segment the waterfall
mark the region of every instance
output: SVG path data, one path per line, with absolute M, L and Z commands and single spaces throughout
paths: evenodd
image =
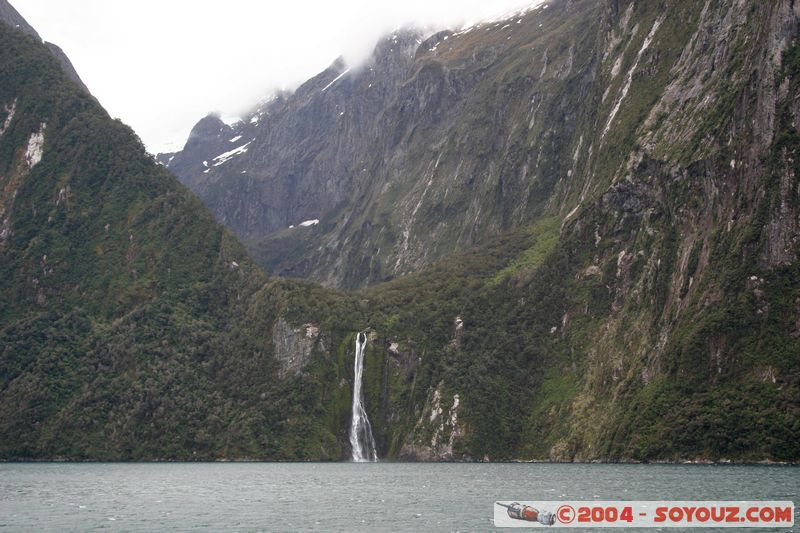
M 356 346 L 354 368 L 353 397 L 352 404 L 352 418 L 349 438 L 352 450 L 352 461 L 359 462 L 377 461 L 377 456 L 374 439 L 372 433 L 371 426 L 364 408 L 364 396 L 362 388 L 362 384 L 364 357 L 364 352 L 367 342 L 367 335 L 363 332 L 358 332 L 356 339 Z

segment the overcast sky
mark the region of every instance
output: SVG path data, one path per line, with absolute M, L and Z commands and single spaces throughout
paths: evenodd
M 352 63 L 364 58 L 382 35 L 398 27 L 411 24 L 423 27 L 458 27 L 519 9 L 536 2 L 529 0 L 327 0 L 9 0 L 44 39 L 62 47 L 93 94 L 112 115 L 133 126 L 151 152 L 170 151 L 181 148 L 192 126 L 210 111 L 229 117 L 237 116 L 276 89 L 294 87 L 327 67 L 340 54 Z

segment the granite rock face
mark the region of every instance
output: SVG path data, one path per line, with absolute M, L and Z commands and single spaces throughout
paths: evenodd
M 249 244 L 254 255 L 270 272 L 310 278 L 330 286 L 353 288 L 412 272 L 455 251 L 525 224 L 543 212 L 566 159 L 581 109 L 596 75 L 592 55 L 600 8 L 596 5 L 559 2 L 550 7 L 522 14 L 510 20 L 425 36 L 412 31 L 398 32 L 381 40 L 367 64 L 351 68 L 339 61 L 292 93 L 274 96 L 229 130 L 216 123 L 218 139 L 205 141 L 206 150 L 198 146 L 212 117 L 201 120 L 183 152 L 177 153 L 167 167 L 201 196 L 217 217 Z M 215 157 L 239 146 L 243 152 L 219 165 L 212 164 Z M 298 229 L 299 222 L 318 219 L 322 222 L 312 230 Z
M 315 346 L 321 353 L 326 350 L 324 342 L 320 337 L 320 331 L 319 326 L 312 324 L 305 324 L 298 328 L 293 328 L 282 318 L 275 322 L 272 333 L 275 357 L 281 364 L 281 375 L 296 374 L 302 371 L 309 361 Z
M 314 280 L 333 287 L 356 288 L 418 270 L 450 254 L 520 228 L 545 214 L 572 215 L 646 160 L 680 173 L 692 162 L 711 160 L 725 149 L 706 132 L 713 120 L 731 113 L 737 118 L 730 138 L 742 145 L 726 162 L 726 170 L 753 177 L 761 171 L 756 159 L 769 147 L 774 132 L 776 103 L 787 91 L 774 83 L 782 56 L 796 30 L 796 7 L 788 2 L 754 8 L 735 2 L 687 5 L 663 14 L 625 2 L 578 2 L 562 0 L 506 20 L 425 36 L 409 30 L 383 38 L 366 64 L 350 68 L 340 60 L 292 93 L 279 94 L 260 104 L 240 122 L 229 127 L 213 116 L 200 120 L 182 152 L 169 155 L 168 167 L 202 198 L 220 220 L 247 242 L 255 258 L 271 272 Z M 764 261 L 790 261 L 792 236 L 774 226 Z M 307 220 L 321 220 L 313 229 L 298 226 Z M 756 106 L 732 105 L 746 97 Z

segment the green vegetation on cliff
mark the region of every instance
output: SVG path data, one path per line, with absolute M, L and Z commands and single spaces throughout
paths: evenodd
M 51 54 L 35 40 L 0 23 L 0 107 L 14 108 L 12 120 L 0 139 L 0 179 L 3 213 L 9 231 L 0 244 L 0 456 L 7 458 L 66 457 L 92 459 L 255 457 L 290 458 L 320 457 L 320 442 L 330 439 L 315 424 L 319 385 L 302 376 L 279 381 L 270 332 L 277 315 L 307 290 L 271 281 L 248 258 L 242 247 L 173 176 L 152 161 L 131 129 L 109 118 L 98 104 L 68 80 Z M 44 130 L 42 158 L 31 167 L 25 155 L 32 134 Z M 342 451 L 333 446 L 332 457 L 339 458 Z
M 741 24 L 724 19 L 730 6 L 685 5 L 675 12 L 627 2 L 610 2 L 602 7 L 609 26 L 579 41 L 587 50 L 558 49 L 560 69 L 550 69 L 553 116 L 569 116 L 570 139 L 537 122 L 523 143 L 503 150 L 479 142 L 481 164 L 493 170 L 485 188 L 499 191 L 491 205 L 502 211 L 517 192 L 492 160 L 507 157 L 541 163 L 541 174 L 519 178 L 542 196 L 497 218 L 518 221 L 466 251 L 448 241 L 452 254 L 414 273 L 349 294 L 267 275 L 249 260 L 245 250 L 176 179 L 148 156 L 132 131 L 109 116 L 62 73 L 56 60 L 40 43 L 0 23 L 0 437 L 0 458 L 157 459 L 252 458 L 286 460 L 347 458 L 355 331 L 366 331 L 369 339 L 364 372 L 366 403 L 381 457 L 427 459 L 680 460 L 684 459 L 797 460 L 800 456 L 800 318 L 798 105 L 797 20 L 778 3 L 761 3 L 738 13 Z M 485 204 L 447 203 L 433 195 L 409 229 L 430 232 L 426 219 L 459 218 L 453 227 L 464 227 Z M 382 279 L 381 267 L 358 254 L 344 257 L 342 277 Z M 499 27 L 468 37 L 470 51 L 498 51 Z M 448 110 L 471 125 L 489 128 L 490 109 Z M 558 106 L 561 89 L 567 102 L 588 94 L 597 105 L 574 116 Z M 753 52 L 704 41 L 713 27 L 737 43 L 748 34 Z M 421 193 L 434 174 L 413 171 L 421 181 L 404 184 Z M 511 92 L 505 112 L 516 118 L 522 92 Z M 402 234 L 386 231 L 379 244 L 402 247 Z M 588 70 L 597 75 L 591 89 L 573 90 Z M 476 93 L 486 98 L 494 84 L 487 78 Z M 520 71 L 503 69 L 502 77 L 516 81 Z M 365 233 L 378 226 L 360 217 Z M 702 69 L 713 59 L 727 68 Z M 450 229 L 430 238 L 453 239 Z M 419 171 L 437 160 L 420 158 Z M 518 65 L 522 46 L 507 65 Z M 687 34 L 675 35 L 685 18 Z

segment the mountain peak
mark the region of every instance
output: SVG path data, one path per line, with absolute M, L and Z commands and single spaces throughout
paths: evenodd
M 43 41 L 36 31 L 7 0 L 0 0 L 0 21 L 14 28 L 18 29 L 42 42 L 58 60 L 62 68 L 69 78 L 74 82 L 86 93 L 90 94 L 89 89 L 82 80 L 68 57 L 58 45 Z
M 41 41 L 39 34 L 35 30 L 21 15 L 7 0 L 0 0 L 0 20 L 10 26 L 19 29 L 27 34 L 32 36 Z

